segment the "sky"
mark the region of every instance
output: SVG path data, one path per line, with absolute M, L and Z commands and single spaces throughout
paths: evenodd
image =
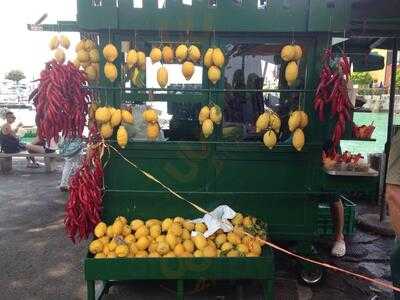
M 38 77 L 40 72 L 43 68 L 45 63 L 53 57 L 48 45 L 50 38 L 57 33 L 45 32 L 31 32 L 27 30 L 27 24 L 36 22 L 44 13 L 48 13 L 48 18 L 43 23 L 53 24 L 60 20 L 76 20 L 76 0 L 13 0 L 11 1 L 2 1 L 2 7 L 0 11 L 0 35 L 2 40 L 0 50 L 0 81 L 3 79 L 6 73 L 13 69 L 18 69 L 23 71 L 29 80 Z M 79 39 L 79 34 L 75 33 L 65 33 L 71 40 L 71 47 L 67 54 L 67 59 L 74 59 L 74 47 Z

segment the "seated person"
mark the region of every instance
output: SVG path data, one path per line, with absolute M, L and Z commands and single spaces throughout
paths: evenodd
M 1 128 L 0 137 L 0 141 L 1 151 L 5 153 L 18 153 L 26 149 L 26 144 L 21 143 L 17 135 L 19 128 L 23 126 L 20 122 L 14 130 L 11 125 L 14 123 L 16 118 L 13 112 L 7 111 L 5 114 L 5 118 L 6 122 Z
M 16 118 L 13 112 L 7 111 L 5 114 L 6 123 L 1 127 L 0 138 L 0 144 L 2 152 L 12 154 L 27 150 L 30 153 L 50 153 L 55 152 L 57 146 L 53 138 L 48 145 L 43 141 L 39 141 L 41 139 L 35 138 L 32 143 L 28 144 L 22 143 L 17 135 L 19 128 L 23 126 L 20 122 L 14 130 L 11 125 L 14 123 Z M 37 167 L 39 166 L 33 157 L 28 157 L 28 167 Z

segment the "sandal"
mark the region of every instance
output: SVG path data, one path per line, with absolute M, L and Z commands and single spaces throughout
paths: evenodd
M 344 240 L 338 240 L 340 241 L 336 241 L 333 246 L 331 251 L 331 255 L 337 257 L 344 257 L 346 253 L 346 245 Z

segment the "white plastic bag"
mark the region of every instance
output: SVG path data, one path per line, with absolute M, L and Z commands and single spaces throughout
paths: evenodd
M 225 232 L 231 232 L 233 229 L 233 225 L 228 221 L 233 218 L 237 214 L 229 206 L 225 205 L 221 205 L 208 214 L 205 214 L 203 218 L 193 220 L 194 223 L 205 223 L 208 229 L 204 234 L 206 238 L 210 236 L 220 229 L 221 229 Z M 196 236 L 197 232 L 192 232 L 192 235 Z

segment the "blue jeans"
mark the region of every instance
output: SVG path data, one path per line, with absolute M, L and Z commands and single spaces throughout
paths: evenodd
M 399 236 L 397 239 L 396 237 L 395 245 L 392 253 L 390 262 L 391 266 L 391 274 L 394 286 L 400 288 L 400 241 Z M 400 293 L 398 292 L 394 292 L 394 299 L 396 300 L 400 300 Z

